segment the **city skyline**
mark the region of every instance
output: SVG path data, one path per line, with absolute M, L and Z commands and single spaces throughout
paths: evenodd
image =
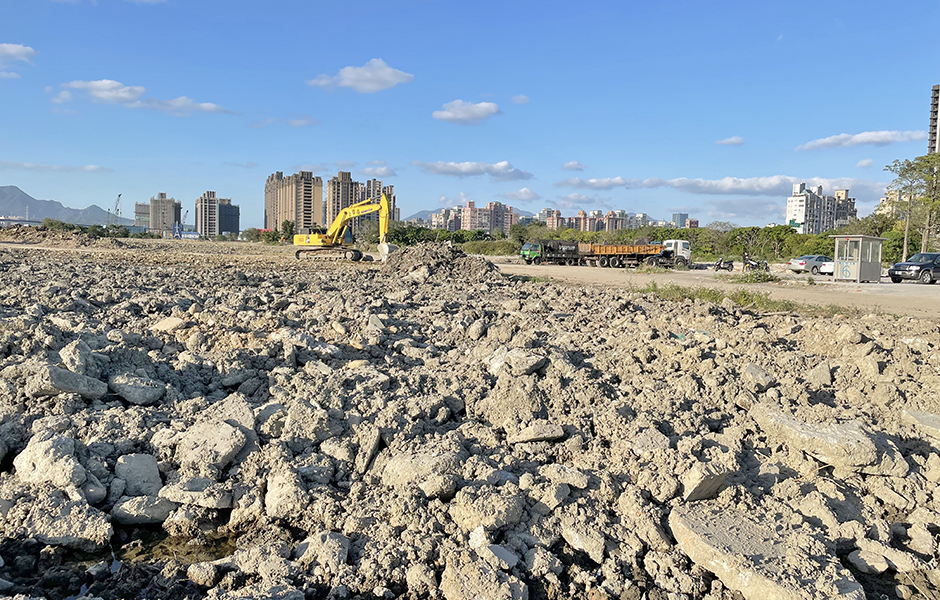
M 853 190 L 860 216 L 871 213 L 892 177 L 881 169 L 895 158 L 909 158 L 926 153 L 931 92 L 938 75 L 912 58 L 930 53 L 930 26 L 940 14 L 935 3 L 914 2 L 890 9 L 845 2 L 822 5 L 806 2 L 778 7 L 736 3 L 709 7 L 632 6 L 603 2 L 575 9 L 559 3 L 479 4 L 469 16 L 455 6 L 361 4 L 354 37 L 325 27 L 322 36 L 271 39 L 266 33 L 288 14 L 306 14 L 307 4 L 279 0 L 261 8 L 246 2 L 229 2 L 226 12 L 183 2 L 13 0 L 0 9 L 0 132 L 0 181 L 73 207 L 109 207 L 119 192 L 129 206 L 163 190 L 178 198 L 196 198 L 206 190 L 219 189 L 241 208 L 241 228 L 263 227 L 264 180 L 269 173 L 309 171 L 326 180 L 343 170 L 359 181 L 377 179 L 396 187 L 402 216 L 474 200 L 479 206 L 496 201 L 532 212 L 545 205 L 567 212 L 619 209 L 665 216 L 675 212 L 697 214 L 702 223 L 723 219 L 750 226 L 782 221 L 793 184 Z M 361 37 L 393 30 L 404 43 L 363 48 Z M 344 18 L 344 6 L 317 6 L 314 21 Z M 901 37 L 905 45 L 846 42 Z M 195 24 L 228 34 L 219 36 L 195 35 Z M 160 31 L 159 51 L 153 50 L 152 31 Z

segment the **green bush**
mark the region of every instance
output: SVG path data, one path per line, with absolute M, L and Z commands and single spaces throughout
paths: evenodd
M 469 254 L 478 254 L 490 256 L 508 256 L 518 254 L 521 247 L 513 241 L 507 240 L 499 240 L 497 241 L 471 241 L 461 244 L 460 247 L 463 251 Z

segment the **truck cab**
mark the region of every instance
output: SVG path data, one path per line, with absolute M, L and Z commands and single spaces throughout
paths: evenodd
M 663 245 L 667 251 L 671 251 L 676 260 L 676 263 L 683 262 L 687 265 L 691 264 L 691 246 L 689 241 L 683 240 L 666 240 Z
M 520 252 L 520 256 L 527 264 L 531 264 L 534 262 L 538 265 L 541 261 L 542 247 L 540 243 L 524 243 Z

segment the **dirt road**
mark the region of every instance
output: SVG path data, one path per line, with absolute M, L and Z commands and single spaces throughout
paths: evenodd
M 940 286 L 911 283 L 893 284 L 885 277 L 879 284 L 867 283 L 861 284 L 834 282 L 830 277 L 814 276 L 815 285 L 809 285 L 809 277 L 780 273 L 783 278 L 779 283 L 748 284 L 730 283 L 717 278 L 713 270 L 670 271 L 663 273 L 639 273 L 634 270 L 546 265 L 528 265 L 500 257 L 491 258 L 505 274 L 537 276 L 583 285 L 596 284 L 610 286 L 642 288 L 653 282 L 662 285 L 673 283 L 684 286 L 712 287 L 726 290 L 739 289 L 742 285 L 768 292 L 772 298 L 820 306 L 837 305 L 857 308 L 861 310 L 930 319 L 940 321 Z

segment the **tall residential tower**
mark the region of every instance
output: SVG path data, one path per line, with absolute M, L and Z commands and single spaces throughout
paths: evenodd
M 276 172 L 267 178 L 265 185 L 264 228 L 276 230 L 280 228 L 284 221 L 293 221 L 295 232 L 305 228 L 315 228 L 324 224 L 323 184 L 321 177 L 314 177 L 312 172 L 301 171 L 285 178 L 282 172 Z

